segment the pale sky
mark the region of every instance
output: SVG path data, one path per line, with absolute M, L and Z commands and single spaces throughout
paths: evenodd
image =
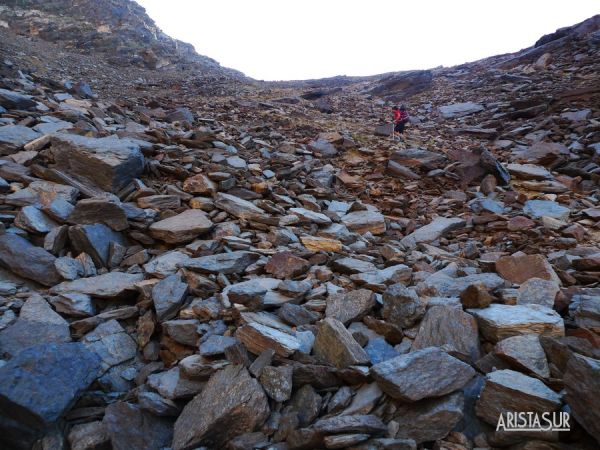
M 600 13 L 600 1 L 596 0 L 296 0 L 137 0 L 163 31 L 175 38 L 193 44 L 197 52 L 217 60 L 221 65 L 239 70 L 252 78 L 264 80 L 282 80 L 319 78 L 340 75 L 369 75 L 395 71 L 430 68 L 442 65 L 451 66 L 499 54 L 513 52 L 533 45 L 538 38 L 561 27 L 572 25 Z

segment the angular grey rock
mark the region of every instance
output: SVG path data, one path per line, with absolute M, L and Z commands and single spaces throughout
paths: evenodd
M 268 215 L 265 211 L 252 203 L 239 197 L 220 192 L 215 196 L 215 206 L 240 219 L 251 220 L 255 220 L 267 217 Z
M 151 225 L 149 229 L 150 235 L 155 238 L 159 239 L 171 244 L 178 244 L 190 242 L 199 236 L 211 230 L 214 224 L 203 211 L 196 209 L 189 209 L 175 216 L 162 220 Z
M 570 209 L 552 201 L 546 200 L 527 200 L 523 208 L 523 212 L 527 215 L 534 219 L 538 219 L 544 217 L 549 217 L 560 220 L 567 220 L 570 214 Z
M 473 363 L 479 359 L 481 355 L 477 322 L 473 316 L 465 312 L 460 308 L 449 306 L 434 306 L 428 309 L 421 323 L 417 336 L 414 341 L 411 350 L 417 350 L 429 347 L 440 347 L 447 345 L 451 347 L 454 353 L 460 355 L 460 359 Z
M 390 161 L 407 168 L 418 169 L 423 169 L 429 171 L 441 168 L 447 161 L 447 157 L 443 154 L 418 148 L 410 148 L 394 151 L 390 157 Z
M 187 404 L 175 424 L 172 446 L 174 450 L 185 450 L 203 446 L 214 448 L 225 448 L 229 440 L 245 432 L 252 432 L 265 421 L 270 412 L 267 397 L 259 383 L 251 377 L 243 366 L 232 365 L 214 374 L 210 379 L 200 394 Z
M 285 322 L 293 326 L 300 326 L 314 323 L 320 318 L 319 314 L 308 309 L 302 306 L 289 303 L 286 303 L 281 306 L 277 312 L 278 317 L 282 319 Z
M 33 100 L 31 96 L 23 94 L 13 91 L 5 89 L 0 89 L 0 106 L 1 106 L 7 109 L 28 110 L 34 108 L 37 103 Z
M 137 346 L 134 340 L 125 331 L 117 320 L 110 320 L 99 325 L 91 332 L 84 336 L 82 343 L 101 358 L 103 371 L 136 357 Z
M 160 450 L 170 445 L 173 435 L 173 424 L 169 419 L 158 417 L 142 409 L 138 406 L 127 402 L 120 401 L 111 404 L 106 408 L 104 417 L 102 422 L 110 438 L 113 450 Z
M 40 295 L 34 294 L 23 304 L 18 319 L 12 324 L 0 332 L 0 354 L 7 354 L 14 356 L 18 354 L 25 349 L 34 345 L 44 343 L 63 343 L 70 342 L 71 338 L 68 322 L 55 312 Z
M 179 319 L 175 320 L 170 320 L 162 323 L 163 331 L 173 340 L 184 345 L 195 347 L 197 346 L 200 335 L 198 329 L 199 321 L 195 319 Z
M 338 272 L 345 274 L 352 274 L 375 271 L 378 269 L 373 263 L 354 258 L 345 257 L 336 260 L 332 262 L 332 268 Z
M 142 197 L 137 199 L 137 203 L 139 207 L 144 209 L 148 208 L 152 209 L 161 210 L 176 209 L 181 206 L 181 198 L 175 195 L 149 195 L 151 196 Z
M 279 367 L 267 366 L 262 371 L 259 380 L 267 395 L 276 402 L 282 402 L 286 401 L 291 397 L 292 389 L 292 379 L 293 369 L 291 365 L 284 365 Z
M 52 343 L 33 346 L 23 351 L 8 361 L 4 366 L 0 367 L 0 400 L 4 411 L 11 412 L 10 417 L 26 427 L 37 430 L 42 430 L 58 420 L 69 409 L 100 373 L 100 358 L 80 343 L 72 343 L 56 344 Z
M 369 312 L 376 304 L 374 292 L 366 289 L 359 289 L 348 292 L 330 295 L 327 300 L 327 305 L 325 313 L 326 317 L 331 317 L 340 321 L 345 325 L 354 320 L 361 318 Z
M 388 321 L 403 328 L 410 327 L 420 319 L 425 313 L 425 305 L 420 299 L 414 290 L 409 289 L 399 282 L 388 287 L 383 294 L 383 303 L 382 316 Z
M 598 296 L 590 295 L 573 295 L 571 304 L 569 306 L 569 313 L 579 327 L 588 328 L 595 331 L 600 329 L 600 299 Z
M 203 273 L 221 273 L 226 274 L 237 273 L 241 273 L 249 266 L 258 260 L 260 255 L 256 253 L 244 251 L 235 251 L 228 253 L 224 253 L 196 258 L 192 258 L 184 264 L 184 267 L 196 271 Z
M 477 103 L 469 102 L 459 103 L 441 106 L 439 109 L 440 114 L 447 119 L 452 119 L 466 116 L 483 111 L 485 109 L 483 105 Z
M 370 289 L 376 292 L 383 292 L 387 286 L 395 283 L 406 282 L 410 280 L 412 275 L 412 269 L 403 264 L 398 264 L 384 269 L 356 274 L 350 276 L 350 279 L 363 288 Z
M 541 180 L 552 179 L 553 177 L 550 171 L 545 168 L 544 167 L 532 164 L 507 164 L 506 168 L 510 173 L 518 178 L 529 180 Z
M 143 274 L 133 274 L 118 272 L 110 272 L 105 274 L 93 277 L 83 278 L 77 280 L 61 283 L 51 288 L 49 293 L 56 294 L 60 294 L 74 292 L 89 295 L 96 298 L 103 298 L 107 299 L 116 298 L 136 291 L 136 284 L 144 279 Z
M 327 434 L 350 433 L 357 433 L 382 434 L 388 429 L 378 416 L 370 415 L 340 415 L 329 418 L 319 419 L 312 427 L 317 431 Z
M 50 302 L 58 312 L 69 316 L 78 317 L 89 317 L 95 315 L 95 309 L 90 296 L 85 294 L 75 293 L 64 293 L 64 294 L 50 298 Z
M 370 360 L 368 356 L 351 334 L 340 321 L 332 318 L 325 318 L 319 324 L 313 350 L 316 357 L 321 359 L 339 368 L 344 368 L 353 365 L 367 364 Z
M 476 405 L 476 415 L 489 424 L 496 426 L 500 415 L 507 412 L 527 412 L 536 413 L 540 415 L 545 412 L 553 412 L 559 410 L 561 406 L 561 396 L 550 389 L 541 381 L 512 370 L 505 369 L 491 372 L 487 374 L 486 381 Z
M 301 342 L 295 337 L 287 333 L 274 328 L 257 323 L 250 323 L 240 328 L 238 328 L 235 335 L 251 353 L 258 355 L 267 349 L 273 349 L 277 355 L 285 358 L 290 356 L 301 348 Z
M 97 268 L 108 267 L 111 241 L 123 246 L 127 246 L 130 244 L 125 237 L 118 232 L 111 230 L 108 226 L 98 223 L 99 224 L 77 225 L 69 228 L 69 238 L 75 250 L 90 255 Z
M 70 431 L 68 436 L 68 440 L 71 450 L 93 450 L 105 448 L 110 446 L 110 438 L 102 422 L 100 421 L 95 421 L 74 425 Z
M 0 155 L 9 155 L 18 151 L 26 144 L 36 139 L 41 136 L 41 134 L 30 128 L 20 125 L 8 125 L 0 127 Z
M 383 234 L 386 230 L 385 217 L 378 211 L 366 210 L 364 211 L 354 211 L 342 216 L 341 221 L 349 230 L 361 234 L 369 232 L 374 235 Z
M 32 233 L 43 234 L 50 232 L 54 228 L 59 225 L 46 215 L 35 206 L 25 206 L 18 212 L 14 222 L 16 226 Z
M 312 140 L 308 145 L 308 149 L 324 157 L 331 157 L 337 155 L 337 150 L 335 146 L 327 140 L 323 139 Z
M 200 355 L 205 356 L 214 356 L 223 354 L 227 355 L 229 351 L 239 345 L 239 341 L 235 337 L 229 336 L 225 336 L 214 334 L 205 339 L 201 342 L 199 351 Z
M 301 222 L 315 223 L 318 225 L 328 225 L 332 223 L 331 219 L 327 216 L 323 214 L 303 208 L 290 208 L 289 212 L 299 217 Z
M 140 392 L 137 396 L 139 407 L 145 410 L 156 416 L 163 417 L 179 416 L 180 410 L 176 403 L 153 392 Z
M 56 258 L 45 250 L 35 246 L 25 239 L 19 236 L 12 234 L 0 235 L 0 263 L 14 273 L 25 278 L 35 281 L 46 286 L 52 286 L 61 281 L 60 276 L 56 270 L 54 264 Z
M 186 297 L 188 291 L 188 287 L 187 283 L 183 282 L 179 274 L 175 274 L 167 277 L 155 284 L 152 289 L 152 298 L 157 315 L 157 319 L 161 322 L 172 318 L 176 315 Z
M 36 181 L 30 183 L 27 188 L 18 191 L 8 195 L 6 198 L 6 203 L 17 206 L 38 205 L 47 205 L 56 199 L 61 198 L 70 203 L 75 201 L 79 193 L 78 189 L 68 186 L 56 183 L 45 181 Z
M 84 183 L 107 192 L 117 192 L 143 173 L 145 161 L 141 152 L 138 141 L 123 139 L 117 139 L 116 137 L 92 138 L 69 134 L 58 133 L 52 137 L 50 152 L 54 157 L 56 167 Z
M 564 378 L 564 382 L 566 393 L 565 400 L 571 408 L 573 415 L 579 424 L 592 436 L 600 443 L 600 411 L 598 408 L 598 399 L 600 395 L 600 360 L 591 358 L 582 355 L 574 354 L 568 361 Z
M 196 380 L 185 378 L 179 367 L 174 367 L 167 371 L 149 375 L 147 382 L 148 386 L 157 391 L 163 397 L 170 400 L 175 400 L 189 398 L 193 397 L 201 391 L 205 384 L 204 382 Z
M 180 251 L 174 250 L 162 254 L 152 259 L 147 263 L 143 267 L 147 274 L 160 278 L 164 278 L 177 272 L 178 269 L 191 259 L 190 256 Z
M 126 213 L 117 200 L 105 198 L 89 198 L 78 201 L 68 218 L 68 222 L 74 224 L 94 224 L 101 223 L 116 231 L 123 231 L 129 227 Z
M 408 402 L 414 402 L 426 398 L 443 396 L 461 388 L 475 375 L 475 371 L 468 365 L 437 348 L 430 347 L 412 352 L 380 363 L 371 368 L 371 374 L 382 390 L 393 398 Z
M 464 219 L 460 218 L 451 218 L 437 217 L 430 223 L 416 230 L 412 233 L 403 238 L 400 242 L 405 248 L 412 249 L 419 243 L 430 243 L 442 237 L 450 231 L 463 227 L 466 223 Z
M 497 343 L 494 350 L 496 356 L 507 362 L 511 366 L 521 371 L 532 373 L 541 378 L 549 378 L 550 372 L 546 355 L 537 334 L 528 334 L 524 335 L 509 337 Z
M 63 279 L 71 281 L 78 278 L 84 274 L 84 270 L 83 266 L 79 260 L 73 258 L 67 257 L 58 257 L 55 262 L 55 267 Z
M 400 404 L 394 415 L 393 420 L 399 425 L 395 437 L 405 439 L 412 439 L 418 444 L 425 442 L 441 439 L 448 435 L 464 416 L 464 397 L 462 392 L 457 392 L 438 398 L 423 400 L 415 403 L 405 404 Z
M 531 278 L 523 283 L 518 290 L 517 304 L 522 305 L 534 304 L 544 306 L 551 309 L 554 307 L 554 303 L 556 296 L 560 290 L 560 286 L 555 281 L 551 281 L 538 278 Z
M 529 306 L 492 304 L 488 307 L 483 309 L 471 309 L 467 311 L 476 317 L 481 335 L 486 339 L 494 343 L 506 338 L 513 336 L 535 333 L 541 335 L 559 337 L 564 335 L 564 324 L 562 319 L 559 314 L 554 311 L 547 308 L 534 305 Z

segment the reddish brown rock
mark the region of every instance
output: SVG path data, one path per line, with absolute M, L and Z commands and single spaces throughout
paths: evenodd
M 531 278 L 539 278 L 550 281 L 557 281 L 560 285 L 560 280 L 552 267 L 543 255 L 537 254 L 535 255 L 530 255 L 508 256 L 500 258 L 496 263 L 496 271 L 505 279 L 513 283 L 521 284 Z
M 265 266 L 265 271 L 273 275 L 277 278 L 283 279 L 295 277 L 304 273 L 310 268 L 310 263 L 304 259 L 296 256 L 289 252 L 281 252 L 273 255 L 269 261 Z
M 535 221 L 532 220 L 524 216 L 515 216 L 508 221 L 507 227 L 509 231 L 520 231 L 529 229 L 535 226 Z

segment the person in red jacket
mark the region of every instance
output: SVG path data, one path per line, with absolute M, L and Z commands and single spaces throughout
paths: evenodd
M 396 106 L 392 109 L 394 117 L 393 116 L 394 128 L 394 135 L 401 135 L 404 131 L 405 125 L 409 120 L 408 114 L 404 105 L 400 106 L 400 107 Z

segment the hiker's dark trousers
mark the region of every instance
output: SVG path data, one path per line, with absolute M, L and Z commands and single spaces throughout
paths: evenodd
M 399 122 L 395 124 L 394 131 L 402 134 L 404 131 L 405 126 L 405 122 Z

